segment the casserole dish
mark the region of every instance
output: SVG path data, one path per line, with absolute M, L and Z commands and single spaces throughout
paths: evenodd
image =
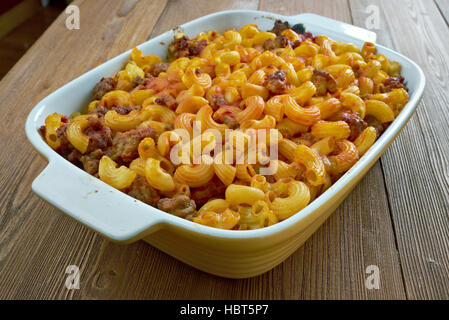
M 33 146 L 50 161 L 48 165 L 32 184 L 33 191 L 75 219 L 111 240 L 122 243 L 130 243 L 141 239 L 182 261 L 203 271 L 228 278 L 246 278 L 266 272 L 284 260 L 309 238 L 339 205 L 395 138 L 415 110 L 424 90 L 425 78 L 420 68 L 408 58 L 381 46 L 377 46 L 379 53 L 402 64 L 402 74 L 407 82 L 410 99 L 396 119 L 376 142 L 356 164 L 324 193 L 299 212 L 288 219 L 269 227 L 255 230 L 238 231 L 217 229 L 197 224 L 159 210 L 135 199 L 110 186 L 70 163 L 49 147 L 37 132 L 46 117 L 53 112 L 68 114 L 78 111 L 89 101 L 92 89 L 100 78 L 117 72 L 129 58 L 130 51 L 123 53 L 72 81 L 42 100 L 31 112 L 26 121 L 26 133 Z M 257 11 L 225 11 L 206 16 L 180 26 L 183 32 L 190 36 L 206 30 L 214 29 L 220 32 L 232 28 L 239 28 L 248 23 L 256 23 L 263 31 L 271 28 L 275 19 L 285 20 L 292 24 L 303 23 L 307 30 L 316 35 L 324 34 L 336 40 L 354 43 L 360 48 L 365 41 L 375 42 L 375 34 L 363 29 L 312 14 L 303 14 L 291 17 Z M 138 46 L 146 55 L 151 53 L 164 57 L 167 47 L 177 30 L 172 30 Z

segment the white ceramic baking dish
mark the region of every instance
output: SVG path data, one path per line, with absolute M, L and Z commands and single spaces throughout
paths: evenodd
M 402 64 L 402 74 L 406 79 L 409 90 L 410 100 L 397 118 L 364 156 L 334 185 L 304 209 L 290 218 L 275 225 L 260 230 L 238 231 L 222 230 L 196 224 L 161 211 L 143 203 L 111 187 L 68 162 L 49 147 L 38 133 L 38 128 L 43 124 L 47 115 L 56 112 L 68 115 L 81 109 L 90 100 L 92 88 L 104 76 L 109 76 L 120 70 L 129 57 L 130 51 L 121 54 L 72 81 L 51 94 L 36 105 L 26 120 L 26 134 L 31 143 L 49 161 L 48 165 L 33 182 L 32 188 L 38 195 L 83 224 L 115 242 L 130 243 L 141 239 L 182 261 L 203 271 L 230 278 L 246 278 L 266 272 L 280 263 L 301 246 L 319 227 L 345 198 L 395 138 L 415 110 L 424 90 L 425 78 L 421 69 L 412 61 L 400 54 L 377 44 L 378 52 Z M 255 23 L 263 30 L 271 29 L 275 19 L 287 20 L 290 24 L 303 23 L 307 30 L 315 35 L 324 34 L 334 39 L 353 43 L 361 47 L 364 41 L 376 42 L 376 33 L 313 14 L 302 14 L 294 16 L 284 16 L 266 12 L 245 10 L 219 12 L 194 20 L 179 27 L 187 34 L 193 36 L 202 31 L 214 29 L 218 31 L 241 27 L 246 24 Z M 152 53 L 165 57 L 166 49 L 176 31 L 171 30 L 138 46 L 146 54 Z

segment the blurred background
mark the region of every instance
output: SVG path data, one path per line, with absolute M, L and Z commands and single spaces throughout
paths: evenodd
M 7 73 L 32 45 L 44 32 L 72 0 L 0 0 L 0 81 Z

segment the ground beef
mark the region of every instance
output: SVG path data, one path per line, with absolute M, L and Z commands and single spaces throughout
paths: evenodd
M 156 99 L 155 102 L 160 105 L 165 106 L 172 110 L 175 110 L 177 106 L 177 104 L 176 100 L 172 95 L 168 94 L 166 94 Z
M 60 146 L 57 151 L 60 155 L 67 159 L 71 162 L 78 166 L 81 166 L 81 162 L 78 160 L 81 158 L 82 154 L 76 149 L 74 147 L 68 140 L 67 138 L 66 131 L 68 124 L 69 123 L 66 123 L 56 130 L 56 134 L 61 143 L 60 142 Z
M 225 198 L 225 194 L 226 186 L 215 176 L 207 185 L 193 189 L 191 193 L 191 197 L 195 202 L 197 207 L 199 208 L 203 205 L 210 200 L 217 198 Z
M 45 138 L 46 131 L 46 127 L 47 126 L 43 125 L 38 129 L 39 134 L 44 138 Z
M 156 77 L 162 72 L 166 72 L 170 64 L 168 63 L 162 62 L 158 62 L 152 64 L 149 70 L 149 72 L 152 76 Z
M 404 83 L 404 79 L 401 75 L 401 77 L 390 77 L 385 81 L 384 86 L 383 93 L 392 91 L 394 89 L 404 88 L 407 92 L 408 90 Z
M 191 200 L 188 196 L 182 194 L 178 194 L 170 198 L 163 198 L 158 201 L 157 206 L 160 210 L 164 211 L 177 216 L 181 217 L 185 217 L 190 214 L 194 213 L 196 209 L 195 201 Z
M 86 155 L 81 156 L 80 160 L 82 164 L 85 171 L 92 175 L 96 175 L 98 173 L 99 163 L 100 160 L 104 154 L 104 151 L 100 149 L 97 149 Z
M 214 111 L 215 111 L 219 108 L 226 105 L 226 101 L 223 94 L 217 93 L 216 93 L 212 95 L 209 101 L 209 104 Z
M 295 41 L 290 43 L 291 47 L 294 49 L 300 45 L 301 45 L 302 41 L 300 40 L 295 40 Z
M 89 112 L 89 114 L 96 114 L 100 116 L 100 117 L 104 117 L 107 112 L 111 110 L 113 110 L 117 112 L 118 114 L 125 115 L 129 113 L 130 111 L 134 110 L 134 107 L 128 106 L 119 106 L 121 105 L 115 106 L 109 109 L 102 105 L 98 105 L 95 109 Z
M 351 132 L 349 137 L 348 140 L 353 141 L 362 133 L 364 129 L 368 126 L 366 122 L 362 119 L 360 117 L 357 113 L 353 113 L 341 111 L 334 115 L 328 120 L 333 121 L 342 121 L 346 122 L 349 126 Z
M 185 36 L 179 38 L 174 40 L 168 47 L 168 56 L 169 60 L 177 59 L 183 57 L 191 57 L 198 56 L 204 48 L 208 45 L 208 41 L 204 39 L 198 41 L 189 39 Z
M 310 32 L 305 32 L 301 35 L 304 37 L 304 40 L 311 39 L 309 40 L 314 40 L 314 37 L 312 33 Z
M 89 143 L 88 148 L 86 152 L 89 153 L 97 149 L 105 150 L 109 146 L 112 144 L 112 132 L 110 128 L 106 126 L 102 118 L 92 117 L 88 117 L 88 123 L 87 127 L 82 132 L 89 137 Z
M 136 109 L 130 106 L 122 106 L 118 105 L 120 106 L 116 106 L 111 109 L 112 110 L 116 111 L 118 114 L 125 115 L 129 113 L 133 110 Z
M 156 140 L 156 133 L 154 129 L 150 128 L 140 128 L 122 132 L 118 132 L 114 137 L 112 141 L 112 146 L 107 150 L 107 154 L 111 159 L 115 161 L 119 164 L 129 164 L 133 160 L 138 157 L 138 153 L 137 149 L 140 142 L 143 138 L 147 137 L 151 137 Z
M 69 154 L 68 152 L 67 158 L 69 161 L 79 166 L 80 164 L 80 159 L 82 156 L 82 155 L 77 149 L 73 148 Z
M 184 36 L 177 39 L 173 40 L 171 44 L 168 47 L 168 55 L 170 59 L 176 59 L 189 56 L 189 48 L 188 37 Z
M 265 81 L 264 86 L 272 93 L 277 94 L 281 94 L 285 92 L 287 88 L 287 80 L 286 76 L 285 71 L 281 70 L 268 75 L 266 80 Z
M 271 50 L 279 48 L 284 48 L 290 45 L 290 43 L 286 36 L 281 35 L 279 36 L 278 36 L 274 39 L 268 39 L 265 41 L 263 46 L 265 50 Z
M 189 56 L 198 56 L 202 51 L 208 44 L 208 41 L 204 39 L 198 41 L 196 40 L 192 41 L 189 45 Z
M 89 114 L 96 114 L 100 116 L 100 117 L 104 117 L 105 115 L 109 110 L 110 109 L 108 109 L 102 105 L 99 104 L 95 109 L 89 112 Z
M 326 71 L 321 69 L 314 69 L 312 77 L 312 81 L 314 84 L 317 90 L 316 94 L 320 96 L 326 95 L 328 91 L 332 93 L 334 93 L 337 89 L 337 83 L 333 76 Z
M 274 33 L 278 36 L 280 36 L 283 31 L 291 28 L 288 22 L 287 21 L 277 20 L 276 20 L 272 29 L 267 32 L 271 32 Z
M 375 128 L 377 136 L 378 139 L 385 129 L 384 125 L 376 118 L 375 117 L 371 115 L 367 115 L 365 118 L 365 120 L 368 126 L 371 126 Z
M 135 179 L 132 184 L 129 188 L 128 195 L 152 206 L 157 206 L 160 196 L 157 190 L 150 186 L 144 177 L 138 175 Z
M 132 87 L 134 88 L 144 83 L 145 79 L 139 76 L 136 76 L 132 81 Z
M 110 78 L 103 78 L 98 82 L 94 88 L 92 93 L 95 100 L 100 100 L 106 93 L 111 91 L 115 89 L 116 83 L 114 79 L 109 77 Z

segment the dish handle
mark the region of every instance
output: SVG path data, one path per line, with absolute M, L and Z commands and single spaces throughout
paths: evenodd
M 144 203 L 130 197 L 124 193 L 108 185 L 71 164 L 64 159 L 53 159 L 32 183 L 32 190 L 53 205 L 75 219 L 114 242 L 129 243 L 136 241 L 160 229 L 164 222 L 164 213 Z M 134 202 L 130 207 L 130 200 Z
M 339 21 L 318 15 L 310 13 L 305 13 L 294 16 L 294 18 L 297 18 L 299 23 L 303 23 L 307 26 L 308 24 L 313 25 L 317 28 L 323 30 L 322 32 L 327 34 L 332 35 L 336 33 L 343 33 L 349 37 L 354 38 L 361 40 L 365 42 L 370 42 L 375 43 L 377 36 L 375 32 Z

